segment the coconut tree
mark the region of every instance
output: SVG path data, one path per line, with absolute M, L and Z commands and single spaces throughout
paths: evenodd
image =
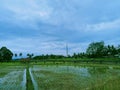
M 16 58 L 18 56 L 16 52 L 14 55 Z
M 22 55 L 24 54 L 20 53 L 19 52 L 19 55 L 22 59 Z

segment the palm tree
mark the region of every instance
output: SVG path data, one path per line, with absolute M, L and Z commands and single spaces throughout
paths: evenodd
M 28 52 L 27 56 L 30 58 L 31 56 Z
M 28 53 L 27 55 L 30 59 L 35 55 L 33 53 L 31 54 Z
M 22 53 L 19 53 L 19 55 L 22 59 Z
M 14 56 L 17 57 L 17 53 L 15 53 Z
M 34 55 L 32 52 L 31 56 L 33 57 Z

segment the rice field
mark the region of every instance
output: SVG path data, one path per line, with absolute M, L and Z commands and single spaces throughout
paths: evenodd
M 33 86 L 37 86 L 37 89 L 34 90 L 111 90 L 116 89 L 114 90 L 119 90 L 120 88 L 119 83 L 120 85 L 120 68 L 118 69 L 116 69 L 112 67 L 93 67 L 83 66 L 85 67 L 79 66 L 65 66 L 57 65 L 59 66 L 51 65 L 47 66 L 45 65 L 41 66 L 35 65 L 29 69 L 31 70 L 33 76 L 31 77 L 34 77 L 34 81 L 33 81 L 35 85 Z
M 29 90 L 120 90 L 120 66 L 104 65 L 77 65 L 73 64 L 57 65 L 38 65 L 32 64 L 27 67 L 27 65 L 5 65 L 7 66 L 3 65 L 0 64 L 0 90 L 28 90 L 28 86 L 29 86 Z M 31 81 L 31 83 L 28 82 Z M 28 80 L 29 79 L 31 80 Z
M 7 67 L 3 66 L 0 66 L 0 90 L 26 90 L 26 71 L 25 67 L 21 66 L 5 66 Z

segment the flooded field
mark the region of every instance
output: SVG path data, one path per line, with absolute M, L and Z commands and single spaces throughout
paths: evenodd
M 65 65 L 30 65 L 28 69 L 24 66 L 4 66 L 6 67 L 0 66 L 0 90 L 25 90 L 27 89 L 26 85 L 27 81 L 26 70 L 28 70 L 31 78 L 34 89 L 35 90 L 114 90 L 119 90 L 120 88 L 120 66 L 114 67 L 116 66 L 106 65 L 108 66 L 98 65 L 89 66 L 87 65 Z
M 48 66 L 44 65 L 42 66 L 34 65 L 34 66 L 30 68 L 33 76 L 34 78 L 34 84 L 37 84 L 34 86 L 38 86 L 37 90 L 94 90 L 113 90 L 114 87 L 117 90 L 119 90 L 120 78 L 120 68 L 116 68 L 109 66 L 105 67 L 97 66 L 88 67 L 90 66 L 63 66 L 65 65 L 61 66 L 50 65 Z M 114 85 L 113 83 L 114 80 Z
M 1 66 L 0 67 L 0 90 L 26 90 L 26 71 L 25 67 L 21 66 L 3 66 L 5 67 Z

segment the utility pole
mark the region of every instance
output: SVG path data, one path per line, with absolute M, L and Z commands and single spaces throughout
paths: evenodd
M 68 58 L 68 44 L 66 44 L 66 55 Z

